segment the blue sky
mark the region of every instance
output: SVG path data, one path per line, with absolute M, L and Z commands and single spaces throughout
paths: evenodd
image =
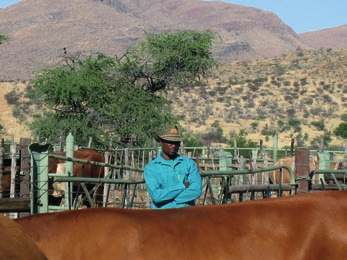
M 309 32 L 312 31 L 339 26 L 347 23 L 347 17 L 346 13 L 347 7 L 347 0 L 270 0 L 222 0 L 225 2 L 258 8 L 264 10 L 270 11 L 278 15 L 281 20 L 289 26 L 297 33 Z M 19 2 L 19 0 L 0 0 L 0 8 L 3 8 L 15 3 Z
M 224 0 L 224 2 L 259 8 L 260 9 L 270 11 L 278 15 L 281 20 L 289 26 L 297 33 L 309 32 L 339 26 L 347 23 L 347 17 L 346 13 L 347 7 L 347 0 Z

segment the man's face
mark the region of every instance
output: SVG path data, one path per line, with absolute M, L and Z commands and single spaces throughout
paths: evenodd
M 173 159 L 177 156 L 177 152 L 178 152 L 180 146 L 180 142 L 169 141 L 161 139 L 160 141 L 162 148 L 163 155 L 162 153 L 162 155 L 165 160 Z

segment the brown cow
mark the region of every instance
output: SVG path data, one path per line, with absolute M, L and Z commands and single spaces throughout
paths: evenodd
M 6 157 L 3 161 L 2 183 L 2 194 L 1 194 L 3 198 L 9 198 L 11 194 L 10 195 L 11 181 L 11 168 L 12 160 L 7 158 Z M 22 180 L 22 176 L 20 176 L 20 169 L 21 171 L 20 165 L 20 161 L 21 160 L 17 159 L 16 164 L 16 168 L 15 185 L 14 196 L 17 197 L 19 196 L 20 183 Z
M 281 159 L 276 162 L 275 165 L 285 165 L 295 169 L 295 160 L 293 164 L 293 158 L 291 157 L 288 157 Z M 320 169 L 319 168 L 319 161 L 317 161 L 312 158 L 310 158 L 308 168 L 308 173 L 306 173 L 312 177 L 313 171 Z M 284 168 L 283 167 L 282 174 L 282 183 L 285 184 L 289 184 L 290 182 L 290 175 L 288 171 Z M 274 183 L 278 184 L 280 181 L 280 171 L 279 169 L 275 171 L 274 172 L 273 179 Z M 330 162 L 330 169 L 342 169 L 342 163 L 340 162 L 334 163 L 336 162 Z M 318 173 L 317 175 L 316 173 L 313 178 L 313 182 L 317 184 L 320 182 Z
M 0 259 L 16 259 L 20 260 L 27 259 L 33 259 L 37 260 L 44 259 L 48 259 L 28 234 L 24 230 L 19 224 L 12 220 L 0 214 L 0 228 L 1 232 L 0 239 Z
M 2 198 L 10 198 L 11 178 L 11 172 L 5 169 L 2 176 Z M 19 170 L 16 174 L 15 180 L 15 184 L 14 197 L 18 197 L 19 196 L 20 188 L 20 182 L 22 181 L 22 177 L 19 174 Z
M 104 168 L 98 165 L 90 164 L 74 163 L 74 171 L 73 176 L 76 177 L 104 178 Z M 74 151 L 74 158 L 82 159 L 84 160 L 104 163 L 105 161 L 104 156 L 94 149 L 88 148 L 78 150 Z M 58 164 L 60 164 L 67 162 L 53 157 L 49 157 L 49 161 L 48 172 L 51 173 L 57 173 Z M 103 203 L 102 201 L 103 191 L 103 185 L 100 185 L 97 189 L 94 194 L 94 199 L 98 207 L 102 207 Z M 74 196 L 78 196 L 80 194 L 84 194 L 82 189 L 79 185 L 79 182 L 73 182 L 73 188 Z M 62 156 L 66 156 L 66 152 L 52 152 L 49 154 L 53 154 Z M 96 184 L 86 184 L 88 190 L 90 191 Z M 85 203 L 88 206 L 90 206 L 86 200 Z M 58 203 L 60 205 L 60 199 Z M 78 190 L 78 194 L 76 194 Z
M 294 172 L 295 166 L 295 157 L 293 162 L 293 157 L 287 157 L 282 159 L 277 160 L 277 162 L 273 165 L 285 165 L 293 169 Z M 285 184 L 289 184 L 290 182 L 290 175 L 288 171 L 284 168 L 282 170 L 282 183 Z M 308 175 L 314 170 L 316 169 L 316 161 L 313 161 L 312 158 L 310 158 L 308 167 L 309 167 L 308 171 Z M 274 183 L 279 184 L 280 182 L 280 169 L 278 169 L 274 171 L 273 179 Z
M 234 204 L 210 206 L 199 206 L 177 209 L 155 210 L 136 210 L 113 208 L 86 209 L 36 215 L 22 218 L 16 219 L 32 237 L 47 256 L 51 259 L 129 259 L 133 260 L 140 259 L 203 259 L 297 259 L 325 259 L 329 260 L 345 259 L 347 244 L 347 191 L 324 191 L 287 197 L 258 200 Z

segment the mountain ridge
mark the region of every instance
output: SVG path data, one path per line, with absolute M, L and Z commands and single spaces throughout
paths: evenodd
M 145 31 L 155 33 L 164 31 L 173 32 L 180 30 L 202 30 L 211 29 L 221 34 L 222 42 L 216 45 L 213 51 L 224 62 L 274 56 L 299 48 L 309 48 L 300 39 L 290 27 L 285 24 L 273 13 L 254 8 L 246 7 L 220 2 L 208 2 L 197 0 L 174 0 L 149 1 L 139 0 L 131 2 L 122 0 L 108 1 L 114 5 L 108 5 L 105 1 L 89 0 L 63 0 L 59 1 L 35 0 L 27 0 L 4 9 L 0 9 L 0 32 L 9 36 L 9 40 L 1 45 L 1 54 L 0 65 L 3 69 L 0 74 L 0 81 L 20 80 L 31 80 L 33 72 L 48 66 L 57 65 L 58 58 L 64 47 L 70 52 L 102 52 L 108 55 L 120 55 L 129 47 L 139 40 L 145 39 Z

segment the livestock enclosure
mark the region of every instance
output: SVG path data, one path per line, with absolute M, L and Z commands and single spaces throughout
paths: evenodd
M 53 155 L 49 152 L 55 149 L 53 145 L 33 143 L 27 139 L 23 139 L 18 147 L 13 142 L 10 146 L 12 153 L 6 153 L 4 143 L 0 147 L 4 159 L 0 175 L 0 212 L 12 212 L 14 218 L 19 211 L 21 215 L 73 209 L 82 206 L 83 200 L 88 202 L 93 207 L 97 204 L 92 192 L 103 186 L 102 207 L 149 208 L 150 201 L 143 178 L 143 169 L 146 164 L 157 156 L 161 149 L 155 146 L 146 148 L 123 148 L 97 151 L 104 155 L 104 162 L 97 162 L 74 158 L 74 143 L 73 138 L 70 134 L 66 139 L 66 156 Z M 347 159 L 347 152 L 331 151 L 310 151 L 305 148 L 298 147 L 285 151 L 288 156 L 281 160 L 276 159 L 276 149 L 266 149 L 261 147 L 249 149 L 249 158 L 244 158 L 237 147 L 228 148 L 214 147 L 181 147 L 180 153 L 192 158 L 196 163 L 200 171 L 203 183 L 202 196 L 197 200 L 197 204 L 201 205 L 235 203 L 242 201 L 287 195 L 294 195 L 300 192 L 310 192 L 318 190 L 324 190 L 345 189 L 345 182 Z M 97 178 L 88 178 L 81 176 L 72 176 L 74 165 L 79 163 L 85 165 L 98 165 L 104 169 L 104 175 Z M 54 173 L 48 172 L 48 158 L 56 158 L 64 161 L 66 165 L 64 172 Z M 62 183 L 64 192 L 58 195 L 59 204 L 51 204 L 53 190 L 49 185 L 53 183 Z M 76 197 L 73 191 L 72 183 L 79 183 L 78 188 L 83 194 Z M 92 191 L 86 188 L 89 183 L 94 187 Z M 11 158 L 10 169 L 8 158 Z

